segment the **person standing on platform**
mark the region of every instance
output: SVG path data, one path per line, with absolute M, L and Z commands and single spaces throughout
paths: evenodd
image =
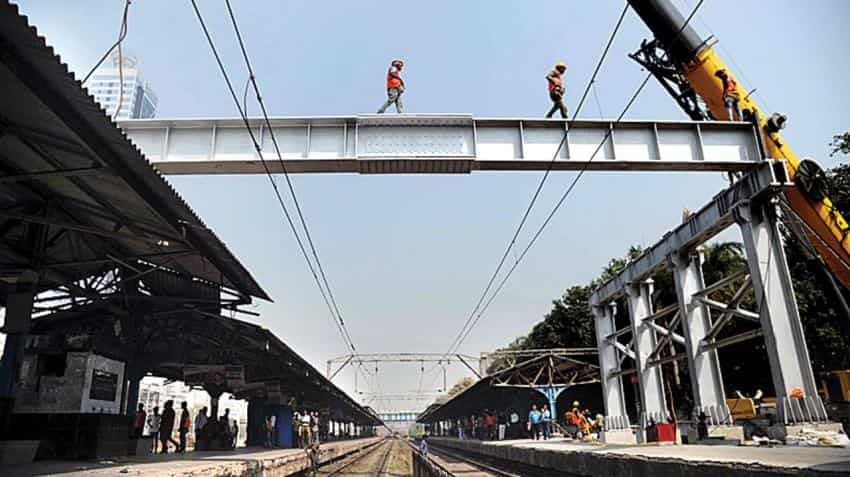
M 198 443 L 202 440 L 201 437 L 202 431 L 208 420 L 207 414 L 207 408 L 205 405 L 196 416 L 194 421 L 195 443 L 195 447 L 198 448 Z
M 186 435 L 189 431 L 191 426 L 191 419 L 186 400 L 181 403 L 181 414 L 178 428 L 179 436 L 179 444 L 177 452 L 185 452 L 186 448 Z
M 265 434 L 264 447 L 269 448 L 271 447 L 271 441 L 273 429 L 272 416 L 267 416 L 265 419 L 264 426 Z
M 532 405 L 531 410 L 528 415 L 528 429 L 531 433 L 533 439 L 538 440 L 540 436 L 540 430 L 542 419 L 542 413 L 538 409 L 536 405 Z
M 559 110 L 562 118 L 567 118 L 568 112 L 563 100 L 565 92 L 562 76 L 568 68 L 564 62 L 558 62 L 554 67 L 546 76 L 548 84 L 548 89 L 550 98 L 553 102 L 553 106 L 547 114 L 545 118 L 551 118 L 555 112 Z
M 505 439 L 506 430 L 507 424 L 507 418 L 504 411 L 500 411 L 497 416 L 498 434 L 497 438 L 501 441 Z
M 147 415 L 144 409 L 144 404 L 139 402 L 138 407 L 136 412 L 134 420 L 133 433 L 133 437 L 137 439 L 142 437 Z
M 161 453 L 168 453 L 168 443 L 170 442 L 177 448 L 179 448 L 179 444 L 173 440 L 172 436 L 175 420 L 175 412 L 173 408 L 173 400 L 167 400 L 164 405 L 164 409 L 162 415 L 160 431 L 160 439 L 162 446 Z
M 541 414 L 542 416 L 541 425 L 543 437 L 544 440 L 548 440 L 551 434 L 551 425 L 552 417 L 548 405 L 544 404 L 542 408 Z
M 403 113 L 402 95 L 405 89 L 404 80 L 399 76 L 404 65 L 403 61 L 399 59 L 394 59 L 391 63 L 390 67 L 387 72 L 386 86 L 388 99 L 379 109 L 376 113 L 382 114 L 394 103 L 398 114 Z
M 160 435 L 161 417 L 159 413 L 159 407 L 155 406 L 152 411 L 152 414 L 148 416 L 147 420 L 149 429 L 150 435 L 153 439 L 153 454 L 157 453 L 158 442 L 160 439 Z

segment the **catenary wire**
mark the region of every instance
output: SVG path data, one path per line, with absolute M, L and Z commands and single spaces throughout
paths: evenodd
M 347 347 L 356 353 L 356 349 L 341 326 L 334 312 L 327 294 L 322 286 L 314 266 L 310 259 L 300 235 L 265 159 L 261 149 L 235 91 L 215 45 L 195 0 L 190 0 L 201 27 L 229 91 L 264 169 L 288 224 L 320 292 Z
M 590 164 L 608 140 L 613 132 L 613 127 L 618 125 L 639 96 L 653 75 L 649 72 L 629 100 L 623 110 L 618 117 L 607 131 L 602 140 L 596 148 L 591 156 L 567 188 L 517 259 L 505 275 L 497 287 L 476 316 L 452 350 L 448 354 L 457 350 L 489 307 L 528 252 L 536 242 L 557 212 L 572 192 L 587 170 Z M 674 42 L 688 25 L 705 0 L 700 0 L 696 5 L 674 37 Z
M 563 135 L 527 207 L 517 227 L 495 269 L 491 275 L 475 306 L 467 318 L 464 324 L 447 351 L 445 355 L 448 356 L 476 315 L 504 265 L 520 234 L 542 190 L 567 139 L 567 130 Z M 630 7 L 628 3 L 626 3 L 619 17 L 602 53 L 586 86 L 571 120 L 575 120 L 579 114 L 609 52 L 615 38 Z
M 321 278 L 329 297 L 337 318 L 345 333 L 349 342 L 353 343 L 324 270 L 301 207 L 281 153 L 259 88 L 256 79 L 247 51 L 245 44 L 229 0 L 225 0 L 226 5 L 249 75 L 249 80 L 256 95 L 256 100 L 259 105 L 280 165 L 306 238 Z

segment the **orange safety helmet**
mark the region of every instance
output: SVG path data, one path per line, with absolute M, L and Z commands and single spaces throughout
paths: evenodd
M 798 398 L 800 399 L 804 398 L 804 391 L 800 388 L 792 388 L 790 392 L 790 397 L 794 398 Z

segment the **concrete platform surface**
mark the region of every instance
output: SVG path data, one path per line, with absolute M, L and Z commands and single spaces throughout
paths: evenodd
M 434 443 L 448 447 L 580 475 L 592 476 L 627 475 L 633 476 L 652 475 L 679 475 L 686 477 L 721 474 L 727 477 L 742 475 L 835 475 L 850 476 L 850 449 L 845 448 L 777 446 L 772 448 L 760 447 L 697 445 L 662 446 L 654 445 L 607 445 L 578 442 L 566 439 L 553 439 L 546 441 L 520 440 L 489 442 L 474 441 L 445 438 L 433 438 Z
M 111 459 L 90 462 L 84 461 L 43 461 L 27 464 L 5 465 L 0 468 L 0 476 L 6 477 L 52 476 L 71 477 L 143 476 L 162 477 L 189 475 L 196 477 L 233 477 L 248 476 L 283 477 L 302 471 L 309 466 L 305 452 L 300 449 L 270 449 L 250 447 L 237 449 L 233 451 L 215 451 L 189 452 L 181 454 L 152 455 Z M 324 462 L 377 442 L 379 438 L 367 438 L 321 444 L 321 460 Z

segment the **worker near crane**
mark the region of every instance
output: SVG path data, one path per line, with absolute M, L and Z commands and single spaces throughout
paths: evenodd
M 404 65 L 403 61 L 399 59 L 393 59 L 387 73 L 386 86 L 388 99 L 384 104 L 376 113 L 382 114 L 394 103 L 398 113 L 403 113 L 402 95 L 404 91 L 404 80 L 399 76 Z
M 722 80 L 723 88 L 723 101 L 728 113 L 728 118 L 731 122 L 735 120 L 733 113 L 737 113 L 739 122 L 744 120 L 740 106 L 740 94 L 737 88 L 737 82 L 727 73 L 725 69 L 719 69 L 714 75 Z
M 567 108 L 563 101 L 565 90 L 563 86 L 563 80 L 562 76 L 565 72 L 567 68 L 566 64 L 562 62 L 557 62 L 554 67 L 546 76 L 548 83 L 548 89 L 550 98 L 553 102 L 553 106 L 545 117 L 551 118 L 556 110 L 560 110 L 561 118 L 567 118 Z

